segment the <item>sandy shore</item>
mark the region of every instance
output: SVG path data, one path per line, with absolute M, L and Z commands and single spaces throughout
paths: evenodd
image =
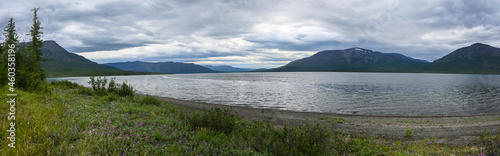
M 225 108 L 231 108 L 238 115 L 264 121 L 269 121 L 276 124 L 296 125 L 301 124 L 318 122 L 337 131 L 347 132 L 353 134 L 375 138 L 408 141 L 417 141 L 422 139 L 435 137 L 437 141 L 442 143 L 462 145 L 474 143 L 475 138 L 482 134 L 498 134 L 500 130 L 500 114 L 487 114 L 460 116 L 395 116 L 373 115 L 357 115 L 326 113 L 300 112 L 253 108 L 212 104 L 188 101 L 162 97 L 157 98 L 168 103 L 197 111 L 216 107 Z M 412 137 L 405 137 L 406 132 L 406 128 L 410 128 L 412 132 Z

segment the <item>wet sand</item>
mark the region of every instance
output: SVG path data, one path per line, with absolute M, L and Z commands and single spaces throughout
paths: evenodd
M 170 104 L 190 109 L 194 111 L 199 111 L 216 107 L 223 108 L 230 108 L 238 115 L 245 117 L 271 122 L 275 124 L 297 125 L 309 123 L 319 123 L 328 127 L 335 131 L 339 131 L 368 137 L 377 138 L 380 140 L 390 139 L 391 140 L 399 140 L 407 142 L 417 141 L 426 138 L 436 138 L 437 142 L 442 143 L 456 145 L 461 145 L 474 144 L 477 137 L 483 134 L 500 134 L 500 113 L 496 114 L 463 115 L 437 116 L 403 116 L 381 115 L 366 115 L 344 114 L 326 113 L 304 112 L 300 112 L 270 109 L 264 109 L 204 103 L 161 97 L 156 97 L 159 99 Z M 411 137 L 406 137 L 406 128 L 411 129 L 412 133 Z

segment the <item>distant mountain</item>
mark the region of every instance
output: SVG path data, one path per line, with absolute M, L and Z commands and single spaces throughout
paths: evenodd
M 212 65 L 204 65 L 204 67 L 217 71 L 226 72 L 241 72 L 252 71 L 256 69 L 254 69 L 238 68 L 227 65 L 214 66 Z
M 161 62 L 155 63 L 137 61 L 133 62 L 126 62 L 110 63 L 104 64 L 110 66 L 117 68 L 121 70 L 132 71 L 150 72 L 167 73 L 213 73 L 218 72 L 208 68 L 198 65 L 191 63 L 166 62 Z
M 49 59 L 53 61 L 72 62 L 83 63 L 98 64 L 87 59 L 82 56 L 72 53 L 70 53 L 54 41 L 50 40 L 43 42 L 42 52 L 43 52 L 42 58 Z M 112 69 L 114 68 L 109 68 Z
M 445 56 L 429 64 L 425 65 L 423 69 L 424 71 L 439 72 L 462 73 L 500 73 L 500 48 L 490 46 L 485 44 L 479 43 L 475 43 L 470 46 L 466 47 L 460 48 Z
M 43 53 L 42 58 L 49 60 L 41 63 L 42 68 L 44 69 L 48 77 L 56 77 L 79 76 L 104 75 L 120 75 L 141 74 L 145 74 L 147 73 L 129 72 L 125 72 L 113 67 L 98 64 L 87 59 L 82 56 L 67 51 L 54 41 L 49 40 L 43 42 L 42 53 Z M 26 44 L 25 42 L 21 44 Z
M 389 54 L 383 53 L 361 48 L 349 48 L 351 49 L 339 50 L 329 50 L 321 51 L 309 57 L 301 59 L 291 62 L 284 66 L 274 69 L 269 70 L 272 71 L 330 71 L 363 72 L 414 72 L 419 67 L 429 62 L 420 60 L 399 54 L 393 53 Z

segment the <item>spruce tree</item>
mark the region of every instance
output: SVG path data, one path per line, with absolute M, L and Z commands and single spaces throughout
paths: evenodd
M 41 23 L 38 19 L 37 13 L 39 8 L 35 8 L 32 10 L 34 14 L 33 19 L 33 24 L 31 27 L 30 34 L 31 38 L 28 46 L 26 50 L 27 55 L 26 55 L 24 63 L 26 63 L 26 68 L 24 68 L 30 72 L 28 75 L 33 80 L 28 84 L 29 90 L 37 89 L 42 82 L 45 78 L 45 74 L 40 64 L 42 54 L 43 54 L 41 49 L 43 46 L 43 41 L 41 38 L 42 33 L 43 35 L 41 24 Z
M 0 84 L 2 85 L 6 85 L 8 76 L 7 76 L 8 50 L 10 49 L 9 46 L 10 45 L 14 44 L 16 47 L 14 50 L 16 53 L 16 60 L 15 62 L 17 66 L 18 64 L 21 56 L 17 52 L 19 52 L 19 48 L 17 46 L 19 45 L 19 37 L 16 32 L 15 25 L 15 21 L 14 23 L 13 18 L 10 18 L 10 19 L 7 26 L 5 27 L 3 35 L 4 35 L 5 41 L 2 46 L 2 48 L 0 58 Z M 18 73 L 18 69 L 16 66 L 16 76 Z

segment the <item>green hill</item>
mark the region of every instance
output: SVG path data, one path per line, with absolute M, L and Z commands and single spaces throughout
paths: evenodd
M 492 46 L 480 43 L 476 43 L 470 46 L 458 49 L 447 55 L 431 63 L 424 66 L 422 70 L 424 71 L 431 72 L 460 73 L 466 73 L 487 74 L 500 73 L 500 48 L 492 47 Z
M 123 71 L 116 68 L 104 65 L 99 64 L 91 61 L 87 59 L 82 56 L 72 53 L 70 53 L 63 48 L 54 41 L 44 41 L 42 49 L 43 54 L 41 58 L 49 60 L 41 63 L 43 69 L 45 70 L 47 77 L 64 77 L 77 76 L 106 75 L 131 75 L 148 74 L 152 74 L 145 72 L 137 72 Z
M 426 61 L 414 59 L 400 54 L 391 53 L 391 54 L 382 53 L 360 48 L 349 48 L 351 49 L 339 50 L 329 50 L 321 51 L 313 55 L 313 56 L 297 60 L 289 63 L 285 66 L 269 70 L 272 71 L 329 71 L 352 72 L 414 72 L 419 67 L 427 63 Z

